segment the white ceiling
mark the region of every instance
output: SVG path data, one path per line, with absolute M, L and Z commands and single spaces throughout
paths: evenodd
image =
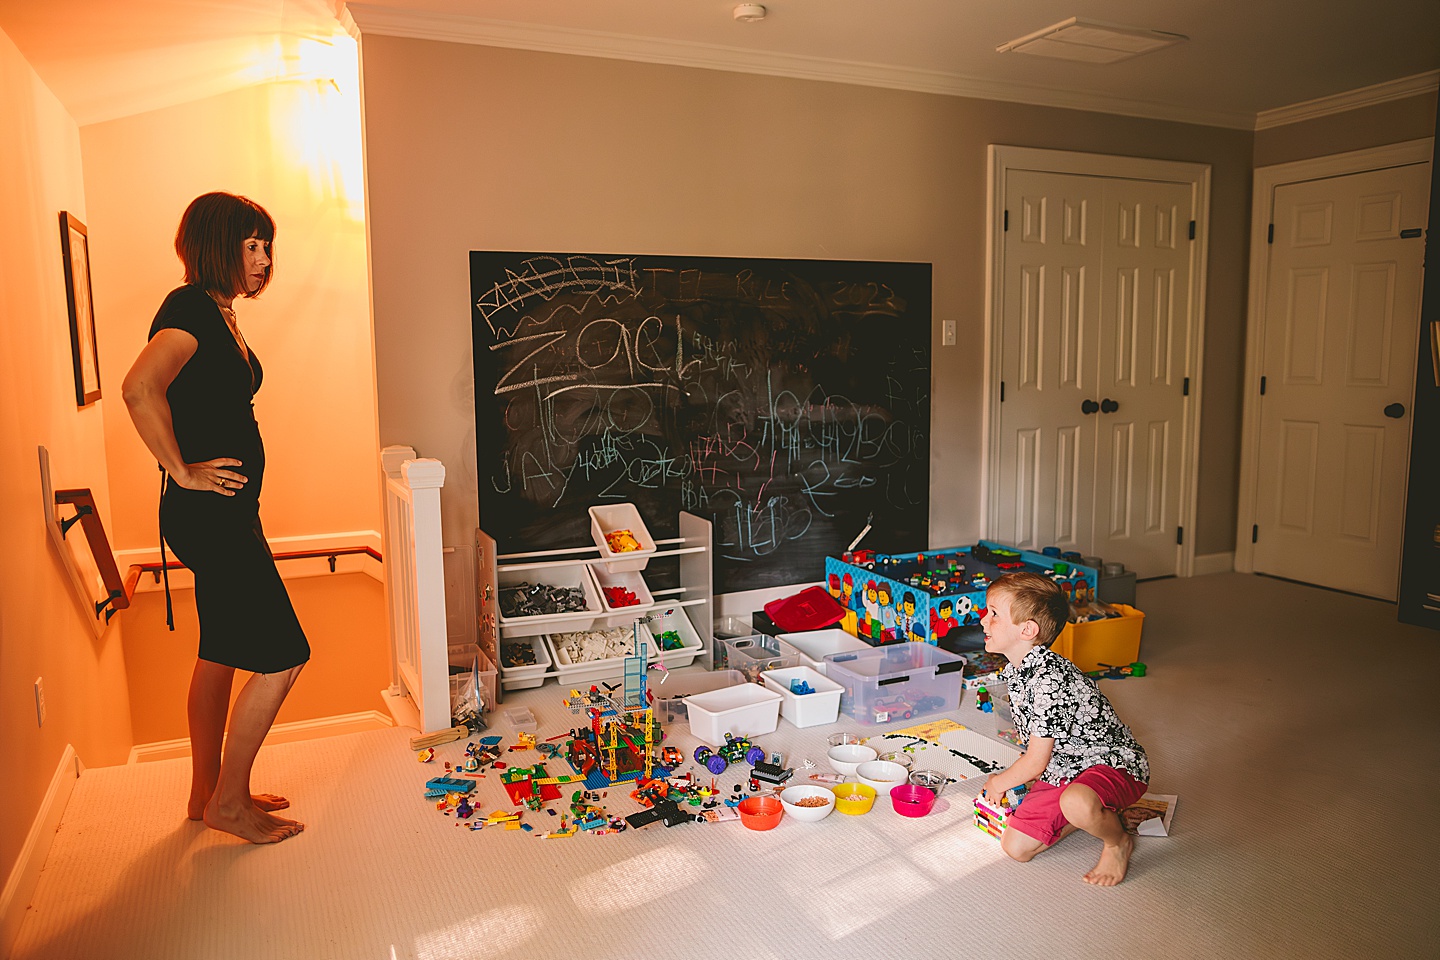
M 389 0 L 345 5 L 332 0 L 0 0 L 0 26 L 81 125 L 293 74 L 299 40 L 333 38 L 351 16 L 363 33 L 442 39 L 848 82 L 1090 109 L 1235 127 L 1265 125 L 1267 111 L 1393 81 L 1388 94 L 1433 87 L 1440 60 L 1440 3 L 1435 0 L 835 0 L 770 0 L 765 21 L 747 24 L 732 20 L 733 0 Z M 1185 34 L 1188 42 L 1117 64 L 1103 66 L 994 52 L 997 45 L 1072 16 Z

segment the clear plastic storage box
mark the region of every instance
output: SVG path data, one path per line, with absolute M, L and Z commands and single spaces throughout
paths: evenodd
M 899 643 L 862 650 L 827 655 L 827 677 L 843 686 L 839 710 L 860 724 L 883 724 L 929 716 L 953 710 L 959 706 L 964 658 L 927 643 Z
M 761 674 L 767 670 L 796 665 L 798 658 L 795 653 L 783 650 L 779 640 L 768 635 L 759 634 L 748 637 L 732 638 L 716 638 L 714 669 L 739 669 L 751 682 L 759 683 Z

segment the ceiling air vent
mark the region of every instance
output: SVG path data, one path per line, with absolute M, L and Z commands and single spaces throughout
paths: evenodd
M 1104 64 L 1117 62 L 1188 40 L 1186 35 L 1086 20 L 1073 17 L 997 47 L 997 52 L 1015 52 L 1068 60 Z

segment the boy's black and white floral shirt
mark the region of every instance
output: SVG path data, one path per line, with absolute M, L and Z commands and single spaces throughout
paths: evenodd
M 1091 766 L 1104 765 L 1127 771 L 1142 783 L 1149 783 L 1149 762 L 1145 752 L 1094 682 L 1069 661 L 1044 646 L 1036 646 L 1021 662 L 1007 664 L 1000 677 L 1007 684 L 1016 729 L 1025 744 L 1033 736 L 1054 738 L 1053 757 L 1040 779 L 1056 785 L 1072 779 Z

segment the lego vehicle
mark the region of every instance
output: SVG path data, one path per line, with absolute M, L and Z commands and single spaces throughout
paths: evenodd
M 768 762 L 763 760 L 754 764 L 748 784 L 751 792 L 758 792 L 763 784 L 778 786 L 784 783 L 793 776 L 794 772 L 793 768 L 787 768 L 777 762 Z
M 661 749 L 659 765 L 672 771 L 679 767 L 684 761 L 683 754 L 679 748 L 672 746 L 666 746 Z
M 752 745 L 748 738 L 736 738 L 727 733 L 725 745 L 713 749 L 705 745 L 695 748 L 694 760 L 716 776 L 724 772 L 730 763 L 744 761 L 753 765 L 765 759 L 765 753 L 762 748 Z
M 873 703 L 872 708 L 875 723 L 884 723 L 899 719 L 910 719 L 914 713 L 914 707 L 902 697 L 898 696 L 879 698 Z
M 945 699 L 939 696 L 927 695 L 916 699 L 912 705 L 915 713 L 922 714 L 939 710 L 945 706 Z

